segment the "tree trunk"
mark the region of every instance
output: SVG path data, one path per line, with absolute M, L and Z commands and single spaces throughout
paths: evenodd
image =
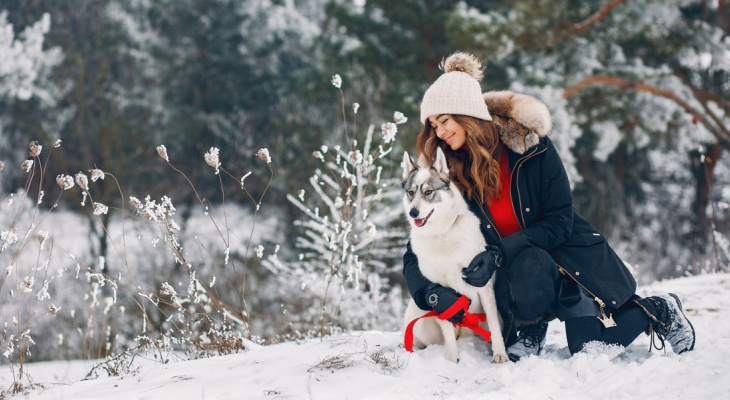
M 706 253 L 708 240 L 712 240 L 712 233 L 711 218 L 708 214 L 707 210 L 711 200 L 711 193 L 714 180 L 714 169 L 723 149 L 719 143 L 714 143 L 702 148 L 694 149 L 689 151 L 690 162 L 690 166 L 692 174 L 696 183 L 695 188 L 695 198 L 692 205 L 692 211 L 694 215 L 694 226 L 691 232 L 691 236 L 692 252 L 698 256 L 702 256 Z

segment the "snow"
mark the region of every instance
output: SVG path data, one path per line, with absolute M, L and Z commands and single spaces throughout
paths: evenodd
M 655 350 L 649 351 L 649 338 L 643 335 L 626 349 L 601 345 L 596 345 L 571 357 L 568 352 L 562 322 L 550 322 L 547 347 L 543 354 L 522 359 L 518 363 L 492 364 L 484 343 L 475 338 L 461 339 L 459 345 L 461 358 L 458 364 L 445 361 L 443 346 L 434 346 L 409 354 L 403 349 L 401 332 L 376 331 L 350 332 L 322 339 L 262 346 L 251 345 L 248 352 L 189 361 L 172 360 L 166 365 L 136 358 L 136 371 L 126 376 L 81 380 L 91 365 L 87 362 L 53 362 L 28 365 L 28 371 L 43 388 L 17 398 L 37 400 L 66 399 L 343 399 L 666 399 L 724 399 L 730 391 L 730 365 L 730 274 L 717 273 L 658 282 L 639 289 L 639 294 L 650 295 L 671 291 L 678 294 L 697 332 L 696 350 L 681 355 Z M 8 388 L 11 373 L 5 367 L 0 374 L 0 387 Z

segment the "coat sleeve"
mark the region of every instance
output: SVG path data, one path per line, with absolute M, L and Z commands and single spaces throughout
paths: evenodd
M 426 278 L 421 272 L 418 263 L 417 257 L 412 250 L 410 241 L 408 241 L 403 259 L 403 273 L 406 285 L 411 296 L 418 307 L 423 310 L 428 311 L 434 309 L 427 302 L 426 290 L 429 285 L 435 284 Z
M 539 170 L 532 169 L 524 172 L 540 174 L 539 185 L 534 181 L 528 188 L 517 188 L 518 191 L 526 190 L 531 192 L 528 197 L 533 201 L 537 202 L 541 213 L 539 217 L 520 231 L 501 240 L 500 245 L 504 259 L 507 264 L 520 252 L 529 247 L 538 247 L 548 251 L 561 245 L 572 233 L 574 215 L 571 190 L 569 180 L 564 165 L 551 141 L 545 137 L 547 148 L 544 155 L 539 156 Z M 520 198 L 526 198 L 524 193 L 519 193 Z

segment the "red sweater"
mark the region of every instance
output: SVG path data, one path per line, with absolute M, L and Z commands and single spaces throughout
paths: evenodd
M 500 161 L 500 181 L 501 183 L 500 198 L 492 198 L 492 203 L 488 207 L 494 219 L 495 226 L 502 238 L 506 237 L 521 230 L 521 228 L 514 212 L 511 196 L 510 180 L 511 176 L 511 170 L 508 163 L 506 154 L 503 154 Z

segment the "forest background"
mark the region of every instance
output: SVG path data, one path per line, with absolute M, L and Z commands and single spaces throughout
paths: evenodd
M 182 350 L 193 358 L 245 349 L 248 342 L 270 343 L 357 329 L 398 330 L 405 300 L 400 268 L 406 230 L 400 205 L 399 162 L 403 151 L 414 152 L 420 100 L 426 88 L 439 76 L 438 61 L 455 50 L 471 51 L 483 59 L 487 70 L 482 90 L 512 90 L 536 96 L 547 104 L 555 118 L 552 137 L 570 174 L 576 208 L 602 232 L 643 283 L 688 274 L 727 270 L 730 259 L 730 187 L 726 151 L 730 150 L 730 15 L 727 0 L 480 1 L 352 0 L 3 0 L 0 6 L 0 240 L 1 363 L 21 368 L 26 361 L 66 358 L 106 358 L 105 373 L 121 374 L 135 353 L 150 351 L 163 360 Z

